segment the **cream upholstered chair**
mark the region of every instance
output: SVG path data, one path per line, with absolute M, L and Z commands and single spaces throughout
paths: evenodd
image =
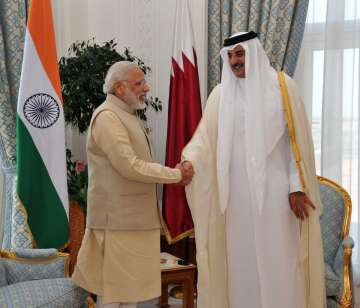
M 352 249 L 355 244 L 349 234 L 351 215 L 351 199 L 349 195 L 341 186 L 330 180 L 324 177 L 318 176 L 318 180 L 320 191 L 321 200 L 323 205 L 323 212 L 320 218 L 324 252 L 327 305 L 328 308 L 339 307 L 343 308 L 352 307 L 353 298 L 352 285 L 351 260 Z
M 11 252 L 0 250 L 0 307 L 18 308 L 53 307 L 88 307 L 90 303 L 88 299 L 88 293 L 76 285 L 68 278 L 69 258 L 69 254 L 60 253 L 55 249 L 17 249 Z

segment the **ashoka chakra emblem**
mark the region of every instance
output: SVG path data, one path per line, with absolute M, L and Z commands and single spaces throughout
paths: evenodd
M 47 94 L 43 93 L 39 93 L 34 95 L 33 95 L 26 100 L 24 105 L 23 110 L 25 117 L 32 126 L 43 129 L 43 128 L 47 128 L 51 126 L 58 120 L 60 113 L 60 109 L 58 104 L 55 99 L 51 96 Z

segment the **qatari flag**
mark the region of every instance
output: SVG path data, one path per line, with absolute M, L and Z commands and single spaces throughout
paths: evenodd
M 188 0 L 177 0 L 175 26 L 173 46 L 172 66 L 170 82 L 168 121 L 166 157 L 166 166 L 173 167 L 181 160 L 181 151 L 191 138 L 200 120 L 202 114 L 196 54 L 194 46 L 193 31 L 190 14 Z M 165 232 L 168 243 L 174 243 L 193 233 L 193 223 L 190 211 L 187 204 L 184 187 L 173 185 L 164 185 L 163 202 L 162 204 Z

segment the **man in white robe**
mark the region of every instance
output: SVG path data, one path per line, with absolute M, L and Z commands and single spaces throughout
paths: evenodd
M 203 117 L 192 139 L 183 151 L 183 167 L 193 167 L 195 171 L 193 181 L 186 189 L 189 206 L 194 220 L 198 269 L 198 307 L 205 308 L 280 308 L 325 308 L 324 268 L 319 218 L 321 210 L 320 198 L 316 179 L 313 146 L 309 124 L 294 82 L 290 77 L 275 72 L 254 32 L 250 32 L 227 39 L 221 52 L 223 62 L 222 81 L 210 94 Z

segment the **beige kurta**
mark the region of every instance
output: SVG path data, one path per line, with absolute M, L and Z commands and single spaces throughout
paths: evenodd
M 121 231 L 101 230 L 86 229 L 86 231 L 78 257 L 78 261 L 73 274 L 72 279 L 76 284 L 92 293 L 102 296 L 103 303 L 120 302 L 136 302 L 143 301 L 160 296 L 161 292 L 160 251 L 160 230 Z
M 109 94 L 105 102 L 99 106 L 93 114 L 87 141 L 87 152 L 89 168 L 88 208 L 87 217 L 87 229 L 79 253 L 73 277 L 74 282 L 85 289 L 102 297 L 102 303 L 117 302 L 133 302 L 142 301 L 159 296 L 161 292 L 160 267 L 160 220 L 157 206 L 156 183 L 178 183 L 181 179 L 181 172 L 177 169 L 168 168 L 153 162 L 149 139 L 144 128 L 135 114 L 135 110 L 114 95 Z
M 218 201 L 218 190 L 216 166 L 218 109 L 221 86 L 217 86 L 209 97 L 203 117 L 193 138 L 183 152 L 183 159 L 192 161 L 195 171 L 195 175 L 191 184 L 186 188 L 187 198 L 194 222 L 195 235 L 197 248 L 198 280 L 198 306 L 202 308 L 229 308 L 228 296 L 227 257 L 225 215 L 221 213 Z M 304 181 L 304 189 L 311 199 L 317 206 L 317 210 L 310 213 L 310 218 L 301 224 L 301 239 L 299 243 L 301 246 L 299 259 L 305 276 L 306 304 L 306 308 L 321 308 L 325 306 L 324 269 L 321 237 L 319 221 L 319 215 L 321 206 L 315 171 L 313 144 L 307 118 L 293 81 L 287 77 L 287 84 L 289 92 L 290 103 L 293 110 L 293 123 L 288 123 L 290 134 L 290 139 L 294 141 L 290 127 L 293 124 L 295 131 L 296 143 L 299 154 L 294 153 L 301 177 Z

